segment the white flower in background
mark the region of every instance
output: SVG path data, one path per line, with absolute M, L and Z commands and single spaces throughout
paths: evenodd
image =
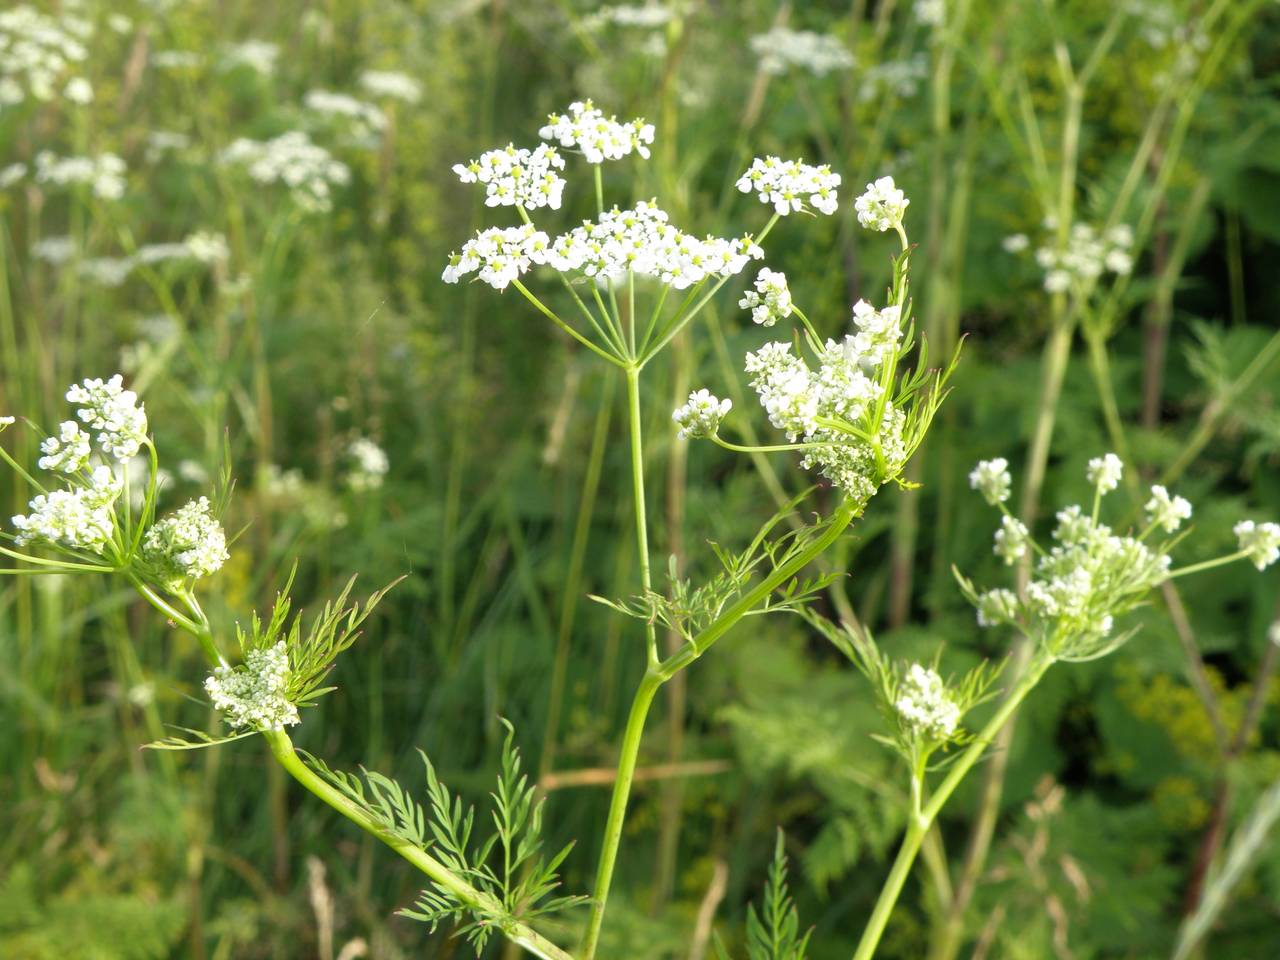
M 359 82 L 364 91 L 371 96 L 398 100 L 411 105 L 420 101 L 422 94 L 422 86 L 418 81 L 403 73 L 390 71 L 365 70 L 360 76 Z
M 673 412 L 672 419 L 679 427 L 677 435 L 680 439 L 695 439 L 711 437 L 717 433 L 720 423 L 732 408 L 732 401 L 728 399 L 720 400 L 704 388 L 690 394 L 688 402 Z
M 590 31 L 597 31 L 610 24 L 620 27 L 655 30 L 665 26 L 674 17 L 674 12 L 670 7 L 659 4 L 633 5 L 622 4 L 618 5 L 605 6 L 583 17 L 581 23 L 583 28 Z
M 348 456 L 354 461 L 354 465 L 347 477 L 347 484 L 351 489 L 362 492 L 380 488 L 389 469 L 389 459 L 384 450 L 372 440 L 362 437 L 352 440 L 347 449 Z
M 1192 504 L 1181 496 L 1171 496 L 1163 485 L 1153 485 L 1151 489 L 1151 497 L 1145 505 L 1147 520 L 1152 526 L 1158 526 L 1168 533 L 1176 531 L 1184 520 L 1190 519 L 1192 512 Z
M 549 241 L 548 235 L 527 224 L 517 227 L 488 229 L 480 232 L 464 245 L 460 254 L 452 254 L 441 278 L 447 283 L 455 283 L 463 276 L 478 270 L 480 280 L 501 291 L 536 264 L 547 263 Z
M 0 430 L 17 422 L 15 416 L 0 416 Z
M 63 95 L 68 101 L 78 105 L 88 105 L 94 101 L 94 91 L 92 85 L 86 78 L 77 77 L 70 80 L 64 88 Z
M 997 588 L 989 591 L 979 596 L 977 606 L 977 621 L 980 626 L 991 627 L 1016 622 L 1019 606 L 1018 597 L 1009 589 Z
M 116 13 L 108 15 L 106 20 L 108 27 L 118 34 L 124 35 L 131 31 L 133 27 L 133 22 L 127 15 Z
M 550 114 L 547 123 L 539 130 L 541 139 L 557 141 L 564 148 L 578 147 L 588 163 L 598 164 L 605 161 L 619 159 L 634 151 L 647 160 L 650 155 L 648 145 L 653 143 L 655 135 L 654 126 L 639 118 L 622 124 L 614 116 L 607 117 L 589 101 L 571 103 L 567 115 Z
M 19 546 L 40 542 L 100 555 L 112 536 L 114 528 L 113 504 L 122 490 L 108 467 L 99 466 L 93 472 L 87 485 L 68 490 L 57 490 L 34 497 L 29 504 L 30 514 L 14 516 L 11 522 L 17 533 L 13 541 Z
M 960 709 L 949 694 L 940 676 L 933 670 L 914 663 L 897 687 L 897 698 L 894 703 L 894 707 L 903 721 L 916 736 L 932 740 L 946 740 L 954 734 L 960 721 Z
M 348 184 L 350 177 L 349 167 L 334 158 L 327 150 L 311 141 L 305 132 L 291 131 L 266 142 L 240 138 L 233 142 L 220 156 L 223 163 L 244 167 L 254 181 L 268 184 L 281 183 L 289 188 L 294 201 L 300 208 L 313 212 L 326 212 L 332 207 L 332 188 Z
M 160 130 L 147 132 L 147 146 L 144 159 L 149 163 L 154 163 L 161 159 L 165 154 L 183 151 L 190 147 L 192 141 L 186 133 Z
M 1010 498 L 1012 480 L 1007 460 L 1003 457 L 980 461 L 969 475 L 970 488 L 978 491 L 987 503 L 993 506 Z
M 456 163 L 452 169 L 463 183 L 480 183 L 486 185 L 486 206 L 521 206 L 528 210 L 546 206 L 556 210 L 560 207 L 565 181 L 554 171 L 564 169 L 564 161 L 555 148 L 543 143 L 533 150 L 515 147 L 510 143 L 506 148 L 489 151 L 465 165 Z
M 305 95 L 303 102 L 305 108 L 313 113 L 323 115 L 350 124 L 354 133 L 362 139 L 382 131 L 386 125 L 386 117 L 380 108 L 344 93 L 315 88 Z
M 772 327 L 778 320 L 788 318 L 793 313 L 793 305 L 785 274 L 763 267 L 758 273 L 754 283 L 755 290 L 746 290 L 738 305 L 741 309 L 751 309 L 753 322 L 766 327 Z
M 1280 560 L 1280 524 L 1272 522 L 1256 523 L 1250 519 L 1236 524 L 1233 531 L 1238 539 L 1239 549 L 1247 554 L 1249 559 L 1259 571 Z
M 278 44 L 251 39 L 237 44 L 232 44 L 223 48 L 221 59 L 222 68 L 228 70 L 244 67 L 266 76 L 272 75 L 275 71 L 280 51 Z
M 836 36 L 805 30 L 794 30 L 784 27 L 775 27 L 767 32 L 753 36 L 750 41 L 750 48 L 759 59 L 760 70 L 779 76 L 794 67 L 806 70 L 817 76 L 823 76 L 832 71 L 847 70 L 854 66 L 854 57 Z
M 204 231 L 197 231 L 187 236 L 183 243 L 191 257 L 200 262 L 206 264 L 224 262 L 229 259 L 230 253 L 226 238 L 223 234 Z
M 0 107 L 17 105 L 28 98 L 44 103 L 54 99 L 59 82 L 78 64 L 87 59 L 87 42 L 94 30 L 90 22 L 69 12 L 56 16 L 40 12 L 30 5 L 22 4 L 0 11 Z
M 80 420 L 99 432 L 97 442 L 105 453 L 122 460 L 133 458 L 147 439 L 147 420 L 144 406 L 137 403 L 137 394 L 122 387 L 122 375 L 116 374 L 107 381 L 99 379 L 85 379 L 81 385 L 72 385 L 67 391 L 66 400 L 81 407 L 77 412 Z
M 44 149 L 35 158 L 36 170 L 35 179 L 39 183 L 57 186 L 87 186 L 99 199 L 114 200 L 121 198 L 125 191 L 127 166 L 121 158 L 109 152 L 93 157 L 76 157 L 60 158 L 51 152 Z
M 915 0 L 913 7 L 913 13 L 917 21 L 927 26 L 934 27 L 940 27 L 944 25 L 946 20 L 946 0 Z
M 85 259 L 78 264 L 78 272 L 83 279 L 103 287 L 113 288 L 122 286 L 138 263 L 132 258 L 99 257 Z
M 1052 293 L 1067 292 L 1078 286 L 1094 281 L 1106 271 L 1123 276 L 1131 272 L 1134 260 L 1130 251 L 1133 241 L 1132 228 L 1125 224 L 1119 224 L 1102 235 L 1091 225 L 1084 223 L 1075 223 L 1069 232 L 1065 250 L 1049 245 L 1039 247 L 1035 254 L 1038 265 L 1045 271 L 1044 290 Z M 1046 229 L 1056 230 L 1056 219 L 1051 217 L 1045 220 Z
M 74 241 L 68 236 L 55 236 L 42 239 L 31 245 L 31 253 L 33 257 L 56 266 L 61 265 L 72 259 L 76 252 Z
M 828 165 L 813 166 L 799 161 L 785 161 L 775 156 L 768 156 L 762 159 L 757 157 L 735 184 L 742 193 L 755 193 L 761 202 L 772 205 L 778 214 L 784 215 L 805 209 L 807 205 L 827 215 L 833 214 L 838 206 L 837 189 L 842 181 L 840 175 L 833 173 Z
M 701 240 L 672 227 L 666 213 L 652 203 L 639 202 L 634 209 L 608 211 L 595 222 L 588 221 L 553 241 L 545 259 L 554 269 L 612 281 L 625 277 L 629 271 L 639 276 L 648 276 L 682 290 L 709 277 L 724 277 L 739 273 L 752 260 L 764 254 L 750 238 L 726 239 L 709 236 Z
M 896 187 L 894 180 L 891 176 L 884 176 L 867 185 L 866 191 L 854 201 L 859 223 L 864 227 L 882 232 L 901 227 L 905 211 L 910 202 L 905 196 L 904 192 Z
M 237 667 L 221 666 L 205 679 L 204 687 L 215 707 L 220 710 L 229 726 L 277 730 L 300 722 L 298 708 L 286 698 L 290 674 L 286 641 L 280 641 L 273 646 L 249 652 L 243 665 Z
M 1023 233 L 1017 233 L 1005 237 L 1002 241 L 1002 246 L 1005 251 L 1011 253 L 1017 253 L 1022 252 L 1028 249 L 1030 244 L 1029 237 Z
M 159 69 L 178 71 L 196 69 L 204 65 L 204 58 L 198 51 L 176 50 L 159 50 L 151 56 L 151 63 Z
M 40 449 L 44 455 L 38 461 L 38 465 L 41 469 L 71 474 L 75 474 L 86 468 L 91 454 L 91 436 L 83 431 L 76 421 L 65 421 L 60 426 L 58 436 L 47 437 L 41 444 Z
M 1007 515 L 1002 518 L 1001 528 L 994 535 L 995 544 L 993 549 L 995 554 L 1004 560 L 1007 565 L 1011 565 L 1016 561 L 1026 555 L 1030 541 L 1028 528 L 1020 521 Z
M 1087 466 L 1086 475 L 1088 482 L 1096 487 L 1102 495 L 1108 493 L 1117 488 L 1122 477 L 1123 471 L 1123 463 L 1118 456 L 1113 453 L 1108 453 L 1103 456 L 1090 459 Z
M 929 74 L 929 62 L 926 56 L 918 53 L 904 60 L 888 60 L 868 66 L 862 73 L 858 96 L 860 101 L 869 103 L 885 92 L 901 98 L 912 97 L 918 92 L 920 84 Z
M 25 164 L 19 162 L 10 164 L 0 169 L 0 190 L 6 189 L 22 180 L 26 176 L 28 168 Z
M 217 519 L 212 516 L 209 499 L 201 497 L 155 523 L 147 532 L 143 542 L 143 556 L 158 567 L 171 586 L 210 575 L 220 569 L 229 556 L 224 531 Z

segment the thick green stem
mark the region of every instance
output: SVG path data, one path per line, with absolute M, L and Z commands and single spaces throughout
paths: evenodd
M 593 960 L 597 949 L 626 814 L 627 806 L 646 719 L 656 693 L 667 678 L 650 669 L 642 680 L 633 701 L 624 733 L 598 867 L 592 908 L 586 937 L 581 952 L 581 960 Z
M 854 960 L 871 960 L 874 954 L 925 835 L 942 809 L 969 771 L 983 755 L 997 734 L 1005 725 L 1026 696 L 1036 685 L 1053 661 L 1040 657 L 1033 662 L 1029 670 L 1005 699 L 973 742 L 950 768 L 948 774 L 920 812 L 913 817 L 888 878 L 885 883 L 854 955 Z
M 363 810 L 311 770 L 297 754 L 290 739 L 283 731 L 269 730 L 262 732 L 277 762 L 299 783 L 315 796 L 391 848 L 454 897 L 484 914 L 500 916 L 505 912 L 497 900 L 471 886 L 419 847 L 387 832 L 369 818 Z M 511 940 L 532 954 L 545 960 L 572 960 L 572 956 L 549 941 L 526 924 L 512 922 L 503 926 L 502 932 Z

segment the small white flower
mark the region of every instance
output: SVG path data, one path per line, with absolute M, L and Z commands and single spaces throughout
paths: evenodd
M 377 107 L 344 93 L 320 89 L 308 91 L 304 98 L 304 107 L 311 112 L 329 117 L 350 125 L 351 130 L 359 137 L 366 138 L 383 130 L 386 126 L 387 120 L 383 112 Z
M 688 402 L 673 412 L 672 419 L 680 428 L 676 436 L 682 439 L 706 438 L 715 435 L 722 420 L 732 409 L 732 401 L 728 399 L 720 400 L 704 388 L 690 394 Z
M 243 665 L 237 667 L 221 666 L 205 680 L 204 686 L 215 707 L 220 710 L 231 727 L 248 727 L 277 730 L 300 722 L 297 706 L 287 699 L 290 669 L 286 642 L 282 640 L 271 647 L 249 652 Z
M 1018 610 L 1018 600 L 1016 595 L 1008 589 L 999 588 L 991 590 L 979 596 L 977 604 L 977 621 L 980 626 L 989 627 L 1016 622 Z
M 80 420 L 99 432 L 97 440 L 103 451 L 120 460 L 130 460 L 147 440 L 147 420 L 144 406 L 139 404 L 136 393 L 123 388 L 121 375 L 116 374 L 107 381 L 85 379 L 82 384 L 70 386 L 65 399 L 81 407 L 77 412 Z
M 478 271 L 479 279 L 501 291 L 536 264 L 547 263 L 549 240 L 546 234 L 527 224 L 518 227 L 504 228 L 491 228 L 480 232 L 463 246 L 461 254 L 452 254 L 441 278 L 447 283 L 456 283 L 462 276 Z
M 1155 526 L 1160 526 L 1166 532 L 1175 532 L 1183 521 L 1190 518 L 1192 514 L 1192 504 L 1181 496 L 1171 497 L 1163 485 L 1154 485 L 1151 489 L 1151 497 L 1145 506 L 1148 523 Z
M 35 178 L 38 183 L 59 186 L 87 186 L 96 197 L 105 200 L 116 200 L 121 198 L 125 191 L 127 166 L 121 158 L 111 153 L 104 153 L 94 157 L 75 157 L 61 158 L 46 150 L 38 153 L 35 159 L 36 169 Z
M 44 456 L 39 459 L 38 465 L 41 469 L 74 474 L 86 468 L 91 454 L 90 436 L 82 430 L 76 421 L 66 421 L 61 424 L 58 437 L 49 436 L 41 443 L 41 450 Z
M 182 244 L 191 257 L 200 262 L 206 264 L 224 262 L 229 259 L 230 253 L 226 238 L 223 234 L 205 231 L 197 231 L 187 236 Z
M 896 187 L 894 180 L 891 176 L 884 176 L 867 185 L 867 190 L 854 202 L 860 224 L 867 228 L 882 232 L 900 227 L 907 207 L 910 202 L 902 191 Z
M 88 486 L 67 490 L 57 490 L 34 497 L 29 504 L 30 514 L 14 516 L 11 522 L 17 533 L 14 539 L 15 545 L 24 546 L 34 542 L 45 542 L 53 545 L 100 554 L 111 539 L 114 529 L 114 516 L 112 507 L 122 488 L 108 467 L 99 466 L 92 473 Z
M 380 488 L 389 469 L 389 459 L 385 451 L 377 444 L 368 438 L 360 437 L 350 443 L 347 450 L 348 455 L 356 464 L 347 477 L 347 483 L 350 488 L 360 492 Z
M 554 171 L 564 168 L 564 161 L 554 147 L 543 143 L 533 150 L 515 148 L 512 143 L 505 148 L 489 151 L 467 164 L 454 164 L 453 171 L 463 183 L 480 183 L 486 185 L 486 206 L 519 206 L 529 210 L 546 206 L 556 210 L 560 207 L 565 181 Z
M 995 533 L 994 553 L 1003 559 L 1007 565 L 1012 565 L 1016 561 L 1026 555 L 1029 543 L 1029 532 L 1026 526 L 1020 521 L 1009 516 L 1002 517 L 1001 529 Z
M 229 556 L 224 532 L 219 522 L 212 515 L 210 503 L 206 497 L 200 497 L 154 524 L 147 532 L 143 542 L 143 555 L 159 569 L 168 586 L 178 585 L 184 581 L 208 576 L 220 569 Z
M 947 740 L 956 732 L 960 719 L 960 710 L 948 692 L 942 679 L 935 671 L 914 663 L 898 686 L 894 707 L 901 718 L 915 735 L 930 740 Z
M 312 142 L 305 132 L 291 131 L 267 141 L 257 141 L 245 138 L 238 138 L 220 154 L 220 163 L 243 167 L 254 181 L 265 184 L 282 184 L 289 188 L 293 200 L 301 209 L 311 212 L 327 212 L 332 206 L 333 187 L 346 185 L 350 179 L 350 169 L 322 147 Z
M 775 27 L 764 33 L 753 36 L 750 41 L 750 48 L 759 58 L 760 69 L 768 74 L 781 75 L 793 68 L 799 68 L 821 77 L 832 71 L 848 70 L 854 66 L 854 57 L 836 36 L 804 30 L 793 30 L 786 27 Z
M 981 460 L 969 475 L 970 487 L 978 491 L 989 505 L 993 506 L 1009 499 L 1011 492 L 1011 476 L 1006 458 L 996 458 L 991 460 Z
M 1093 485 L 1103 494 L 1109 493 L 1117 488 L 1122 477 L 1123 471 L 1123 463 L 1118 456 L 1113 453 L 1107 453 L 1103 457 L 1093 458 L 1088 462 L 1086 474 L 1089 483 Z
M 88 80 L 81 77 L 77 77 L 70 80 L 64 89 L 63 95 L 69 101 L 78 105 L 86 105 L 92 103 L 94 99 L 94 91 L 92 85 Z
M 412 105 L 421 99 L 422 89 L 420 82 L 405 74 L 396 72 L 368 70 L 360 75 L 360 84 L 370 96 L 399 100 Z
M 1002 247 L 1007 252 L 1016 254 L 1024 251 L 1029 248 L 1030 241 L 1027 235 L 1022 233 L 1017 233 L 1005 237 L 1002 241 Z
M 946 0 L 916 0 L 913 7 L 913 13 L 918 22 L 931 27 L 940 27 L 945 24 L 946 14 Z
M 10 164 L 0 169 L 0 190 L 6 189 L 22 180 L 26 176 L 28 167 L 24 164 L 19 162 Z
M 224 71 L 244 67 L 268 77 L 275 72 L 280 50 L 278 44 L 252 39 L 225 47 L 222 53 L 221 65 Z
M 1272 522 L 1256 523 L 1250 519 L 1236 524 L 1233 530 L 1238 539 L 1239 550 L 1243 551 L 1259 571 L 1280 559 L 1280 524 Z
M 753 322 L 766 327 L 773 326 L 778 320 L 789 317 L 794 310 L 785 274 L 763 267 L 758 273 L 754 283 L 755 289 L 746 291 L 738 304 L 740 308 L 751 310 Z
M 15 423 L 17 419 L 13 416 L 0 416 L 0 430 Z
M 744 193 L 756 193 L 760 202 L 772 205 L 776 213 L 784 215 L 805 209 L 806 205 L 824 214 L 832 215 L 838 207 L 837 189 L 842 179 L 826 165 L 815 166 L 792 160 L 784 161 L 775 155 L 762 158 L 757 157 L 736 182 L 737 188 Z
M 607 160 L 616 160 L 634 151 L 647 160 L 651 154 L 647 146 L 653 143 L 655 135 L 654 126 L 640 118 L 624 123 L 617 121 L 616 117 L 607 117 L 589 101 L 571 103 L 567 115 L 548 115 L 548 124 L 539 129 L 541 139 L 557 141 L 564 148 L 578 147 L 589 164 L 599 164 Z

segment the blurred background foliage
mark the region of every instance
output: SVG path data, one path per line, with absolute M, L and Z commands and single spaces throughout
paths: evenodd
M 870 178 L 890 172 L 912 199 L 916 310 L 936 343 L 968 336 L 952 395 L 916 467 L 919 491 L 885 490 L 838 551 L 831 614 L 854 611 L 893 656 L 927 658 L 943 643 L 947 670 L 1008 653 L 1012 638 L 978 630 L 949 567 L 992 579 L 991 521 L 965 487 L 977 458 L 1007 455 L 1019 480 L 1042 389 L 1051 304 L 1031 255 L 1005 252 L 1008 235 L 1045 236 L 1043 197 L 1028 180 L 1016 109 L 1037 115 L 1049 169 L 1059 166 L 1065 101 L 1055 75 L 1055 41 L 1080 64 L 1121 6 L 1118 34 L 1083 95 L 1076 197 L 1080 220 L 1102 223 L 1163 94 L 1210 49 L 1195 38 L 1201 0 L 678 2 L 640 26 L 585 0 L 338 0 L 292 3 L 67 1 L 40 9 L 94 25 L 83 65 L 94 102 L 27 102 L 0 108 L 0 166 L 57 155 L 119 154 L 130 169 L 119 201 L 19 178 L 0 194 L 0 410 L 55 424 L 67 382 L 122 370 L 144 396 L 177 499 L 229 462 L 238 483 L 227 528 L 241 533 L 206 605 L 222 630 L 266 605 L 298 559 L 298 603 L 312 609 L 354 571 L 366 592 L 408 572 L 334 674 L 341 691 L 305 717 L 297 742 L 335 765 L 417 778 L 420 746 L 452 786 L 479 801 L 491 784 L 506 716 L 547 789 L 550 840 L 579 842 L 567 865 L 567 890 L 588 891 L 622 716 L 643 665 L 641 630 L 585 598 L 627 596 L 637 588 L 620 383 L 516 298 L 439 281 L 448 253 L 492 218 L 449 168 L 507 140 L 532 145 L 544 115 L 580 98 L 658 125 L 653 160 L 609 165 L 605 190 L 621 203 L 655 195 L 685 229 L 729 235 L 759 228 L 761 209 L 731 186 L 754 154 L 831 162 L 848 201 Z M 13 958 L 452 957 L 465 947 L 392 914 L 413 901 L 420 878 L 380 846 L 289 786 L 256 740 L 182 755 L 139 751 L 172 724 L 207 727 L 200 651 L 120 588 L 89 580 L 0 578 L 0 956 Z M 995 808 L 995 839 L 961 923 L 966 957 L 1165 957 L 1223 836 L 1280 771 L 1280 712 L 1266 627 L 1277 617 L 1277 580 L 1230 567 L 1139 612 L 1139 635 L 1110 659 L 1054 671 L 1020 715 Z M 669 688 L 648 732 L 601 955 L 611 958 L 703 957 L 707 914 L 732 947 L 782 826 L 815 959 L 849 955 L 901 829 L 903 777 L 871 736 L 877 720 L 862 679 L 796 619 L 754 620 Z M 1236 0 L 1210 39 L 1235 31 L 1186 118 L 1180 152 L 1102 346 L 1118 419 L 1142 477 L 1171 477 L 1197 507 L 1186 562 L 1228 551 L 1238 516 L 1280 517 L 1280 286 L 1273 271 L 1280 245 L 1280 8 Z M 736 546 L 808 479 L 788 458 L 756 459 L 675 441 L 669 411 L 696 385 L 733 397 L 741 442 L 772 435 L 743 387 L 739 358 L 760 342 L 733 285 L 645 376 L 653 550 L 695 578 L 713 569 L 707 540 Z M 890 265 L 880 238 L 858 232 L 849 201 L 835 218 L 789 218 L 771 235 L 766 255 L 823 332 L 844 331 L 854 298 L 879 299 Z M 328 212 L 308 213 L 216 161 L 230 141 L 306 128 L 352 170 Z M 1115 446 L 1097 362 L 1077 338 L 1057 406 L 1041 515 L 1082 495 L 1084 460 Z M 1280 843 L 1272 842 L 1221 916 L 1207 956 L 1262 958 L 1280 953 Z M 318 123 L 300 104 L 313 88 L 355 92 L 365 69 L 402 71 L 422 85 L 418 103 L 382 102 L 386 125 L 370 139 Z M 205 268 L 165 263 L 105 286 L 77 266 L 202 230 L 225 234 L 230 257 Z M 764 71 L 750 38 L 780 25 L 832 34 L 854 55 L 852 69 Z M 922 864 L 887 932 L 884 958 L 923 957 L 946 911 Z M 980 766 L 944 816 L 941 836 L 957 876 L 986 779 Z M 350 444 L 361 437 L 387 451 L 382 483 L 359 483 Z M 572 158 L 562 227 L 589 213 L 590 183 Z M 278 45 L 273 69 L 228 65 L 229 51 L 250 40 Z M 1149 194 L 1176 127 L 1159 125 L 1135 204 Z M 36 256 L 41 241 L 68 236 L 76 252 L 58 265 Z M 20 513 L 29 493 L 2 475 L 0 513 Z M 35 460 L 29 433 L 3 438 L 19 461 Z

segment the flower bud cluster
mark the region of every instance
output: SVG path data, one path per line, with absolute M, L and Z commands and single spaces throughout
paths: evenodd
M 1247 554 L 1248 559 L 1260 571 L 1280 559 L 1280 524 L 1272 522 L 1257 523 L 1251 520 L 1245 520 L 1236 524 L 1233 530 L 1238 539 L 1239 549 Z
M 286 643 L 282 640 L 272 646 L 248 652 L 244 665 L 237 667 L 222 666 L 206 679 L 204 686 L 215 707 L 222 712 L 225 720 L 232 727 L 250 727 L 260 730 L 278 730 L 300 722 L 298 708 L 287 699 L 290 669 Z
M 548 116 L 548 124 L 540 128 L 539 135 L 542 139 L 556 141 L 564 148 L 578 148 L 589 163 L 597 164 L 622 158 L 634 151 L 646 160 L 651 155 L 647 146 L 653 143 L 655 134 L 654 126 L 640 118 L 627 122 L 620 122 L 613 116 L 607 117 L 589 101 L 570 103 L 568 115 L 552 114 Z
M 841 182 L 840 174 L 833 173 L 828 165 L 813 166 L 797 160 L 783 160 L 776 156 L 768 156 L 762 159 L 757 157 L 736 182 L 737 189 L 744 193 L 755 193 L 761 203 L 770 204 L 779 216 L 810 208 L 828 215 L 834 214 L 838 206 L 837 190 Z
M 1007 501 L 1010 497 L 1012 480 L 1007 459 L 1002 458 L 980 461 L 969 475 L 970 487 L 978 491 L 990 506 Z
M 105 382 L 101 379 L 87 379 L 78 385 L 71 385 L 66 394 L 66 400 L 79 406 L 77 413 L 80 420 L 98 432 L 97 441 L 103 451 L 118 460 L 132 459 L 147 440 L 148 424 L 144 406 L 139 404 L 135 391 L 123 389 L 122 375 L 116 374 Z
M 883 232 L 901 227 L 906 209 L 910 202 L 902 190 L 897 188 L 892 176 L 884 176 L 867 185 L 866 191 L 855 200 L 855 207 L 859 222 L 865 228 Z
M 486 185 L 486 206 L 517 206 L 530 210 L 546 206 L 556 210 L 560 207 L 565 181 L 554 170 L 564 169 L 564 161 L 554 147 L 543 144 L 532 150 L 515 148 L 511 143 L 504 149 L 488 151 L 466 165 L 456 164 L 452 169 L 463 183 L 480 183 Z
M 678 437 L 692 439 L 705 438 L 715 435 L 723 418 L 729 413 L 733 402 L 729 399 L 720 400 L 704 388 L 690 394 L 688 402 L 673 412 L 672 419 L 679 426 Z
M 359 437 L 352 441 L 347 448 L 347 452 L 354 465 L 346 478 L 347 485 L 358 493 L 380 488 L 390 467 L 389 459 L 384 449 L 372 440 L 364 437 Z
M 40 469 L 72 474 L 78 473 L 87 468 L 91 452 L 91 436 L 82 430 L 76 421 L 66 421 L 60 424 L 58 437 L 49 436 L 42 442 L 40 448 L 44 455 L 37 461 Z
M 85 484 L 68 490 L 57 490 L 34 497 L 29 504 L 30 514 L 13 516 L 11 522 L 16 531 L 14 541 L 17 546 L 41 543 L 100 555 L 114 533 L 113 505 L 123 489 L 109 467 L 99 466 L 92 471 Z
M 949 693 L 940 675 L 935 670 L 914 663 L 898 684 L 893 706 L 901 720 L 915 736 L 925 740 L 942 741 L 948 740 L 956 733 L 961 717 L 961 709 Z

